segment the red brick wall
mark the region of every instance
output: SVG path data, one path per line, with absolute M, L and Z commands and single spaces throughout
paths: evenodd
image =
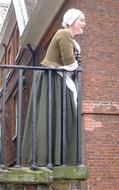
M 119 19 L 119 1 L 115 0 L 81 0 L 79 4 L 80 9 L 85 12 L 87 25 L 84 34 L 80 39 L 82 50 L 83 77 L 83 119 L 85 131 L 85 160 L 90 169 L 91 176 L 88 182 L 88 190 L 119 190 L 119 124 L 119 52 L 118 54 L 119 46 L 119 42 L 118 38 L 119 34 L 119 29 L 118 25 Z

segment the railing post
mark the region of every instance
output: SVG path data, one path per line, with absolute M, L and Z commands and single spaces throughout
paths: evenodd
M 67 111 L 66 106 L 66 95 L 67 97 L 66 88 L 66 73 L 67 72 L 63 71 L 63 95 L 62 110 L 63 108 L 62 113 L 62 127 L 63 135 L 62 139 L 63 143 L 62 141 L 63 144 L 62 149 L 63 147 L 62 154 L 63 154 L 62 157 L 62 162 L 63 166 L 66 166 L 66 157 L 67 149 L 66 144 L 67 146 L 66 130 L 66 119 L 67 121 L 66 114 Z
M 5 118 L 6 104 L 5 106 L 6 102 L 6 89 L 7 77 L 7 73 L 6 69 L 3 69 L 3 75 L 2 82 L 3 80 L 3 84 L 2 88 L 3 86 L 2 91 L 2 108 L 1 123 L 1 149 L 0 160 L 0 164 L 3 168 L 4 166 L 4 154 L 5 142 L 4 137 L 5 139 Z
M 33 108 L 32 117 L 32 163 L 31 168 L 33 169 L 37 168 L 36 163 L 36 71 L 34 71 L 33 74 L 33 84 L 32 99 L 32 104 Z
M 53 166 L 52 161 L 52 111 L 51 113 L 52 107 L 52 94 L 51 90 L 52 82 L 52 72 L 50 69 L 48 72 L 48 163 L 47 167 L 50 168 L 54 167 Z
M 77 87 L 77 165 L 78 165 L 82 164 L 83 148 L 82 149 L 83 143 L 82 145 L 83 135 L 82 118 L 81 109 L 82 93 L 82 75 L 81 66 L 80 69 L 79 68 L 76 72 L 76 76 L 77 82 L 76 80 L 77 85 L 76 83 Z
M 14 167 L 20 167 L 21 163 L 21 159 L 20 161 L 21 155 L 21 134 L 22 120 L 22 98 L 23 84 L 23 74 L 22 76 L 23 71 L 21 68 L 19 71 L 19 81 L 18 96 L 18 120 L 17 127 L 18 125 L 17 132 L 17 153 L 16 158 L 17 156 L 16 161 L 16 166 Z
M 2 114 L 1 118 L 2 116 L 1 121 L 1 149 L 0 160 L 0 164 L 3 168 L 4 166 L 4 144 L 5 130 L 5 118 L 6 104 L 5 106 L 6 102 L 6 91 L 7 77 L 7 73 L 6 69 L 3 68 L 2 85 L 3 83 L 2 88 Z M 6 45 L 4 44 L 2 44 L 5 50 L 5 66 L 6 64 L 6 51 L 7 53 Z

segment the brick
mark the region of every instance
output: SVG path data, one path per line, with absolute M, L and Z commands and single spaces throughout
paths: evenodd
M 85 146 L 84 153 L 86 164 L 89 166 L 91 175 L 87 185 L 89 190 L 119 190 L 119 161 L 118 157 L 119 149 L 119 142 L 118 138 L 119 128 L 119 66 L 119 55 L 118 51 L 119 47 L 119 42 L 118 38 L 119 32 L 119 28 L 117 28 L 117 24 L 119 19 L 119 1 L 105 0 L 81 0 L 80 3 L 80 9 L 84 11 L 86 18 L 87 26 L 82 37 L 81 36 L 80 42 L 82 50 L 83 79 L 83 98 L 82 109 L 84 129 Z

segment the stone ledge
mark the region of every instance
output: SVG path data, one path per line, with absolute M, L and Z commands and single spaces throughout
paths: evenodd
M 71 179 L 85 180 L 89 178 L 89 171 L 87 167 L 85 166 L 82 165 L 78 166 L 64 166 L 54 167 L 53 170 L 53 179 L 58 180 L 62 179 L 73 180 Z
M 0 183 L 19 184 L 48 184 L 53 182 L 53 178 L 52 171 L 44 167 L 40 168 L 35 169 L 37 170 L 30 170 L 32 169 L 25 167 L 21 167 L 23 168 L 10 168 L 0 169 Z
M 3 184 L 21 184 L 25 185 L 26 184 L 49 185 L 55 181 L 58 180 L 77 180 L 75 179 L 81 180 L 85 180 L 89 178 L 89 171 L 87 167 L 82 165 L 78 166 L 62 166 L 54 167 L 53 170 L 49 170 L 48 168 L 44 167 L 38 167 L 38 168 L 34 170 L 30 170 L 32 169 L 26 167 L 16 168 L 8 168 L 0 169 L 0 183 Z

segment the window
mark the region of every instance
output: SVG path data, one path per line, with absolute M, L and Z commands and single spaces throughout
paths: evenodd
M 13 46 L 15 47 L 13 51 L 14 59 L 13 61 L 15 61 L 17 58 L 19 51 L 19 33 L 18 26 L 16 25 L 14 33 L 13 41 L 14 45 Z
M 18 53 L 19 49 L 19 32 L 18 27 L 15 32 L 15 48 L 16 52 L 15 53 L 15 57 Z

